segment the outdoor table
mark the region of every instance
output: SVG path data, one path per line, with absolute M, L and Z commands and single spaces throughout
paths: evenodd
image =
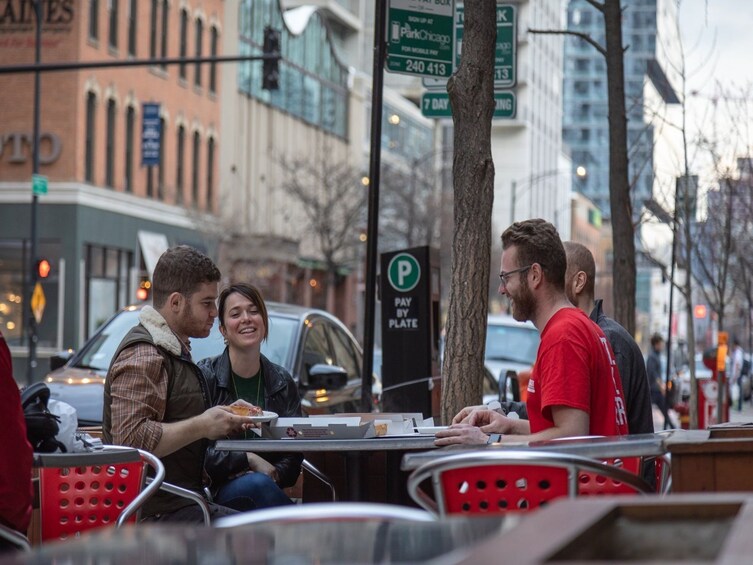
M 180 563 L 297 563 L 423 563 L 439 560 L 443 563 L 457 563 L 476 546 L 491 537 L 501 535 L 519 523 L 520 519 L 498 516 L 491 517 L 461 517 L 437 521 L 418 522 L 378 519 L 352 520 L 325 520 L 244 525 L 231 528 L 210 528 L 192 525 L 162 524 L 156 523 L 129 525 L 120 529 L 106 528 L 85 533 L 81 537 L 58 543 L 45 544 L 29 554 L 14 554 L 17 563 L 106 563 L 113 565 Z
M 250 440 L 218 440 L 215 446 L 217 450 L 262 453 L 287 452 L 318 453 L 334 453 L 344 457 L 347 499 L 353 501 L 365 501 L 365 485 L 361 475 L 361 464 L 366 453 L 373 452 L 387 452 L 387 473 L 400 474 L 400 458 L 404 452 L 420 450 L 434 450 L 434 436 L 414 434 L 402 436 L 386 436 L 356 439 L 288 439 L 278 440 L 261 438 Z M 390 479 L 386 484 L 389 490 L 386 502 L 396 502 L 406 493 L 400 481 Z
M 401 467 L 402 471 L 413 471 L 423 464 L 449 454 L 467 450 L 500 449 L 513 448 L 517 450 L 552 451 L 597 459 L 604 459 L 645 456 L 660 456 L 666 452 L 664 442 L 669 434 L 659 433 L 655 434 L 640 434 L 632 435 L 565 439 L 534 442 L 522 445 L 518 444 L 482 445 L 463 445 L 451 446 L 429 452 L 409 453 L 403 456 Z

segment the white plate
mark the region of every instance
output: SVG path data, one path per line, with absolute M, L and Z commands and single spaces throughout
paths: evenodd
M 434 435 L 439 431 L 446 430 L 448 426 L 428 426 L 426 427 L 415 427 L 416 431 L 420 434 L 427 435 Z
M 263 414 L 258 416 L 251 416 L 245 417 L 248 421 L 256 423 L 263 423 L 270 422 L 278 418 L 278 414 L 274 412 L 268 411 L 263 411 Z

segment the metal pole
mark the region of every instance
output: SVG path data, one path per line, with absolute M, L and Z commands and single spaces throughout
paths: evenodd
M 37 280 L 37 218 L 38 196 L 32 189 L 30 251 L 29 257 L 30 275 L 26 298 L 26 310 L 28 318 L 27 328 L 28 342 L 27 384 L 31 384 L 33 380 L 33 372 L 37 365 L 36 356 L 36 346 L 38 338 L 36 321 L 31 306 L 31 299 Z M 39 152 L 40 134 L 40 86 L 41 77 L 38 69 L 34 74 L 33 125 L 33 175 L 39 174 L 40 160 Z M 35 45 L 35 65 L 40 64 L 41 54 L 42 21 L 41 14 L 41 0 L 35 0 L 33 4 L 36 22 Z
M 517 189 L 517 184 L 515 180 L 511 180 L 511 210 L 510 225 L 512 225 L 515 221 L 516 195 Z
M 376 267 L 377 253 L 381 143 L 383 80 L 385 49 L 385 33 L 387 0 L 376 0 L 375 7 L 374 42 L 370 150 L 367 244 L 364 326 L 364 347 L 362 375 L 361 408 L 363 412 L 371 412 L 371 383 L 372 377 L 376 288 Z

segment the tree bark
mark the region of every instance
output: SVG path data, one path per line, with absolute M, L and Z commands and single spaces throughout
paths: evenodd
M 624 66 L 622 32 L 622 10 L 620 0 L 606 0 L 602 6 L 605 24 L 609 130 L 609 162 L 610 166 L 609 179 L 610 207 L 613 236 L 613 279 L 614 317 L 631 335 L 635 335 L 635 305 L 636 283 L 635 246 L 629 178 L 628 174 L 627 123 L 625 105 Z
M 449 299 L 446 344 L 443 365 L 443 388 L 441 414 L 445 424 L 463 407 L 481 402 L 488 303 L 487 290 L 491 257 L 491 219 L 494 185 L 494 168 L 491 152 L 491 121 L 494 109 L 493 88 L 493 73 L 496 32 L 495 3 L 487 0 L 466 0 L 463 54 L 459 69 L 447 84 L 454 124 L 454 142 L 453 179 L 455 215 L 451 283 Z

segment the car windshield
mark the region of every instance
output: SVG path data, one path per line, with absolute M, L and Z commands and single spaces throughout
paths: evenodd
M 485 359 L 489 360 L 518 362 L 523 364 L 532 365 L 535 360 L 540 340 L 539 334 L 536 329 L 522 325 L 518 326 L 510 325 L 489 324 L 487 330 Z
M 118 346 L 127 332 L 138 323 L 139 310 L 124 310 L 112 319 L 104 328 L 102 332 L 89 342 L 76 366 L 106 372 Z M 274 363 L 281 365 L 291 370 L 289 366 L 291 357 L 290 353 L 295 335 L 297 324 L 295 319 L 276 316 L 269 313 L 269 336 L 263 343 L 261 349 L 262 353 Z M 191 339 L 192 356 L 195 362 L 220 354 L 225 347 L 223 338 L 219 331 L 218 323 L 216 321 L 208 337 L 199 339 Z

